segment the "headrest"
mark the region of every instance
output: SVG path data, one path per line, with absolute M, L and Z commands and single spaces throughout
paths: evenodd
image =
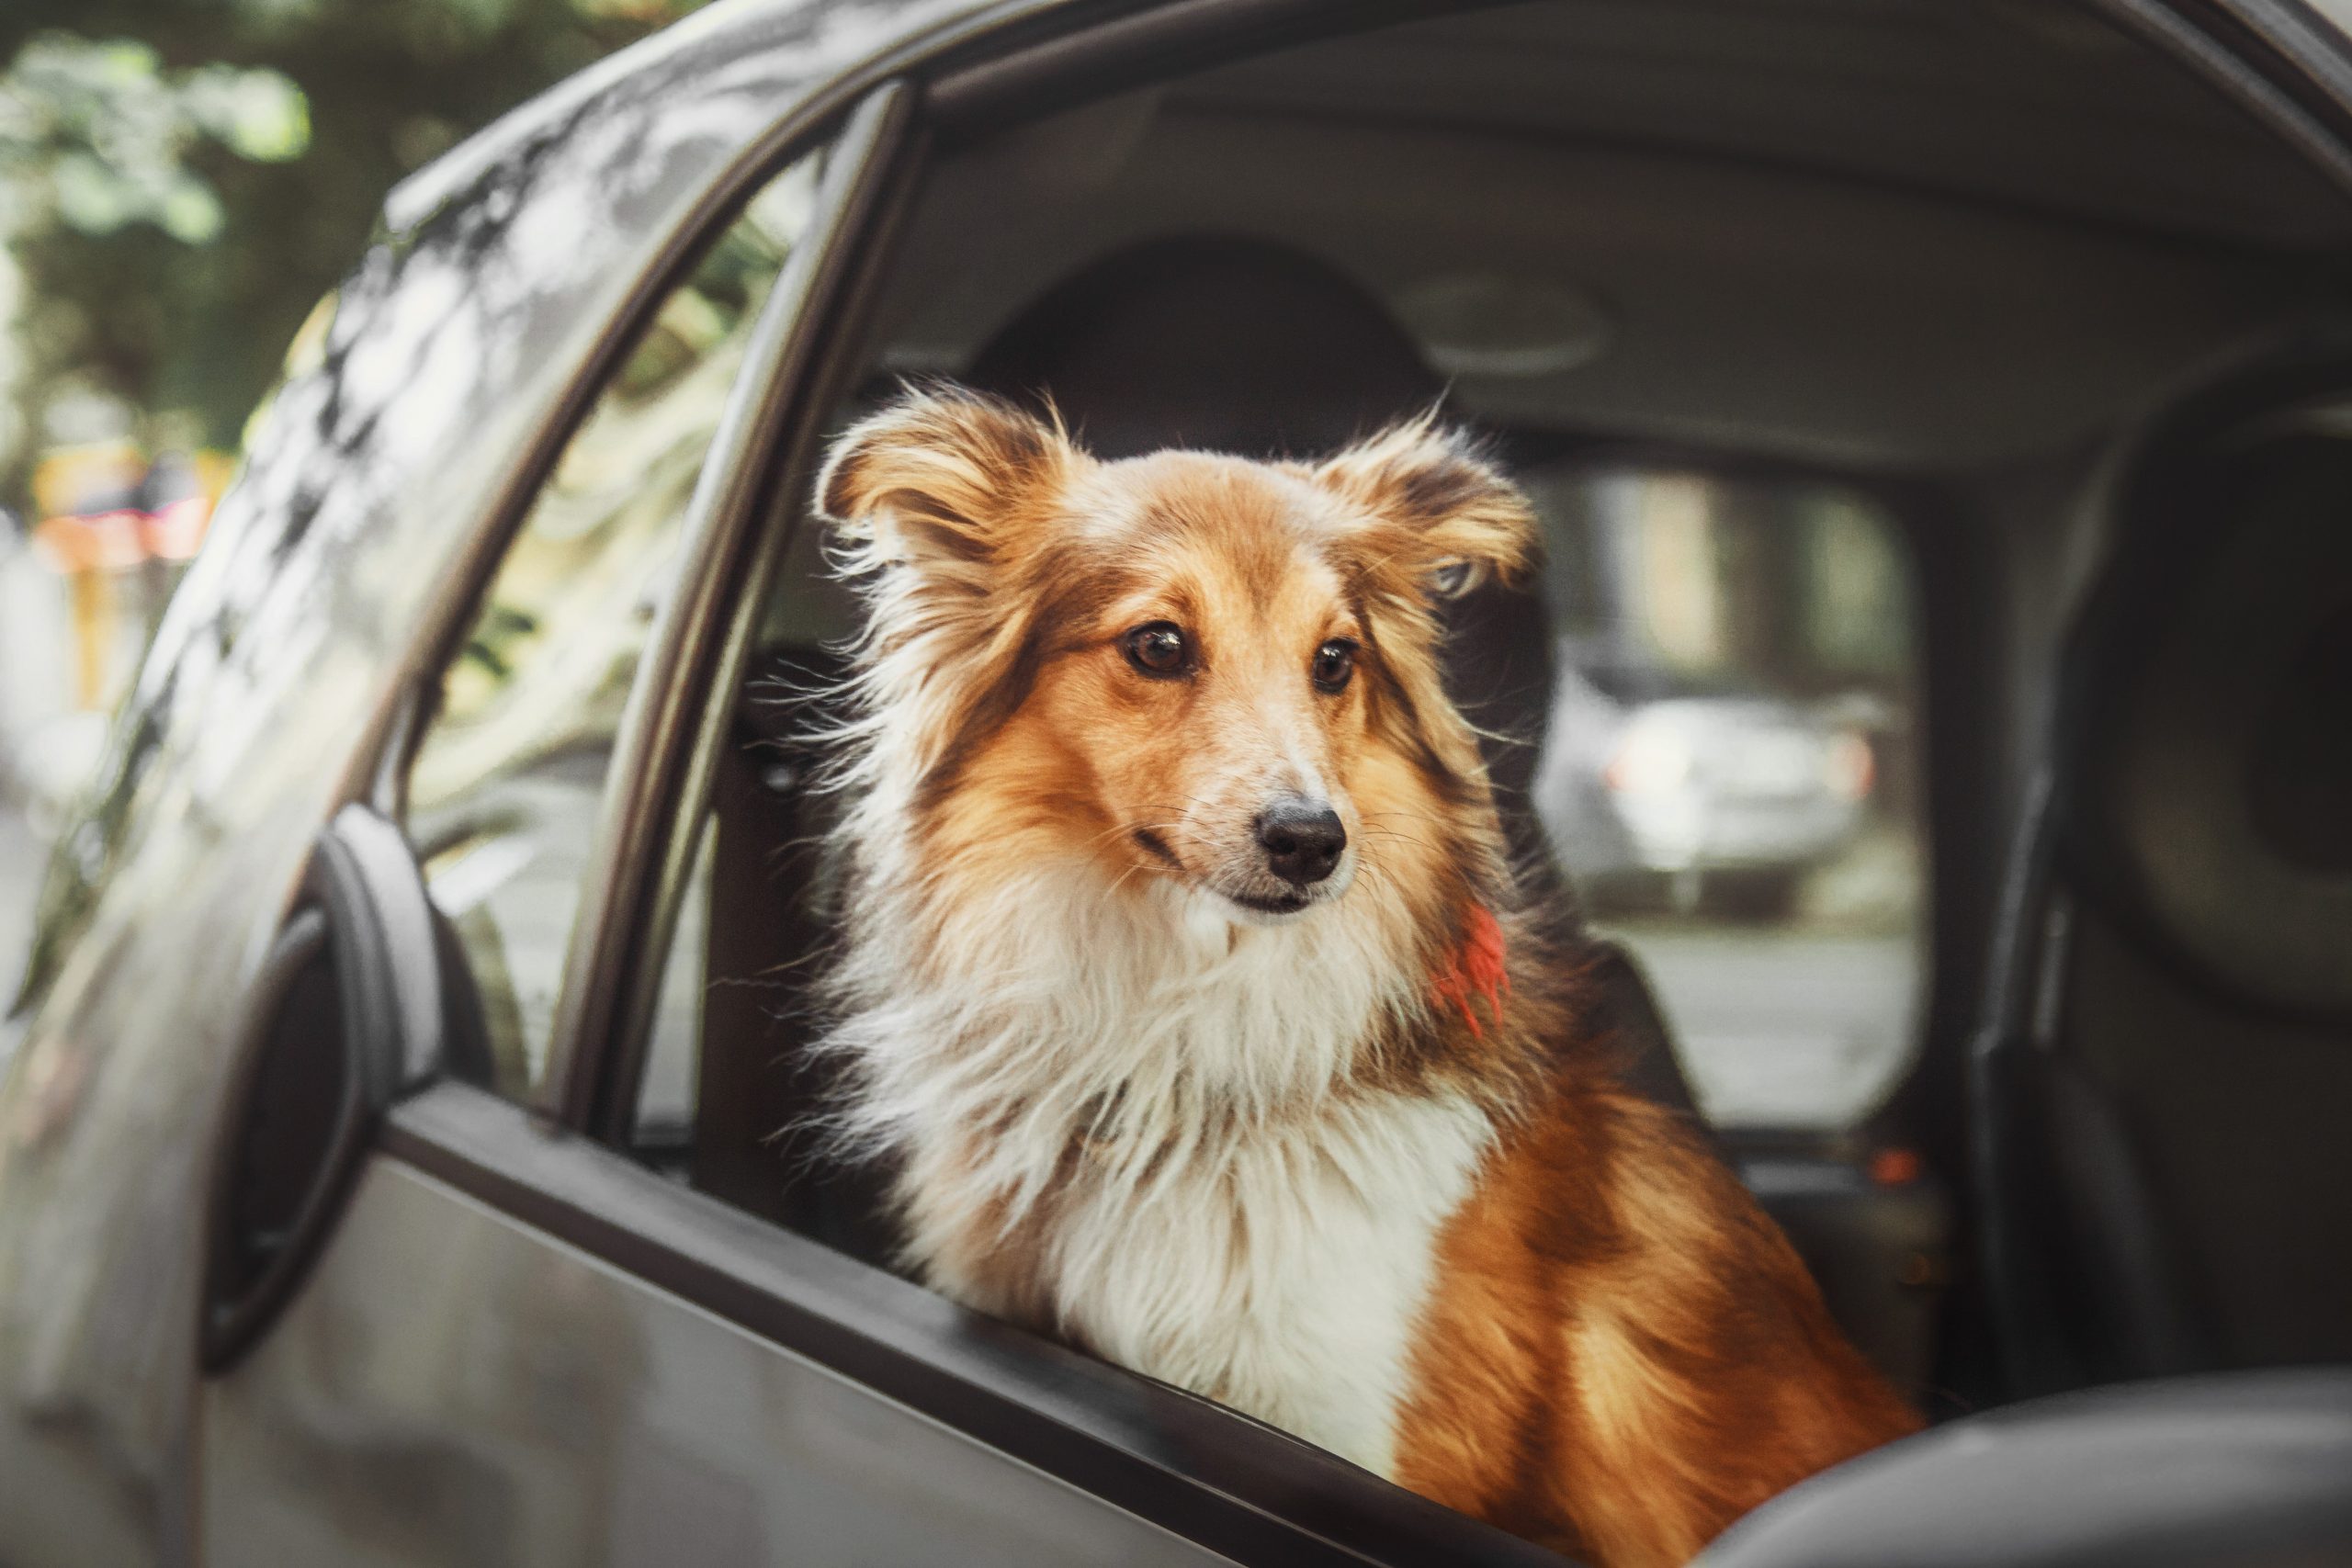
M 1262 457 L 1324 452 L 1437 402 L 1444 389 L 1409 337 L 1374 297 L 1331 265 L 1301 250 L 1245 237 L 1204 235 L 1149 240 L 1099 259 L 1052 287 L 981 350 L 964 378 L 981 389 L 1028 400 L 1048 394 L 1089 448 L 1103 457 L 1127 457 L 1173 444 Z
M 2326 1021 L 2352 1021 L 2352 353 L 2328 353 L 2233 378 L 2154 426 L 2116 489 L 2112 556 L 2071 644 L 2061 688 L 2059 787 L 2066 853 L 2075 874 L 2119 915 L 2217 986 L 2260 1008 Z

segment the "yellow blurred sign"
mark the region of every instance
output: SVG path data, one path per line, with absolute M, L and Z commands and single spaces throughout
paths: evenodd
M 52 567 L 65 572 L 124 570 L 152 559 L 176 563 L 191 558 L 200 546 L 215 507 L 233 471 L 233 458 L 213 449 L 152 464 L 134 444 L 124 441 L 91 444 L 51 452 L 35 467 L 31 491 L 41 521 L 34 527 L 33 541 Z

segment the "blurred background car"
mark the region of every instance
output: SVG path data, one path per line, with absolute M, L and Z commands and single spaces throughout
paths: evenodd
M 1828 863 L 1852 841 L 1863 820 L 1875 768 L 1870 741 L 1859 728 L 1775 693 L 1708 687 L 1662 669 L 1581 660 L 1574 643 L 1562 644 L 1554 728 L 1575 739 L 1554 748 L 1536 783 L 1536 803 L 1559 841 L 1577 847 L 1573 874 L 1589 908 L 1600 912 L 1657 898 L 1682 915 L 1705 909 L 1763 920 L 1786 916 L 1807 873 Z
M 1651 911 L 1757 920 L 1787 919 L 1821 874 L 1862 845 L 1869 828 L 1907 838 L 1912 811 L 1909 716 L 1914 701 L 1906 638 L 1915 615 L 1905 565 L 1870 506 L 1849 491 L 1692 469 L 1553 467 L 1530 476 L 1554 551 L 1547 586 L 1557 611 L 1555 707 L 1533 790 L 1535 802 L 1589 909 L 1599 916 Z M 1916 887 L 1891 891 L 1883 903 L 1916 898 Z M 1894 764 L 1882 788 L 1883 756 Z

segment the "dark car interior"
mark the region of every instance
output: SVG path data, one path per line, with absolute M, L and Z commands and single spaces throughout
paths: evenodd
M 1024 118 L 945 93 L 932 159 L 888 257 L 850 418 L 922 375 L 1054 401 L 1104 456 L 1181 443 L 1260 453 L 1317 451 L 1432 401 L 1489 437 L 1513 468 L 1635 461 L 1829 480 L 1871 497 L 1897 522 L 1919 608 L 1926 980 L 1903 1077 L 1865 1117 L 1838 1127 L 1719 1126 L 1714 1135 L 1798 1246 L 1852 1337 L 1936 1416 L 2143 1375 L 2352 1359 L 2352 203 L 2329 172 L 2149 39 L 2087 6 L 1995 0 L 1560 0 L 1473 10 L 1282 49 Z M 707 871 L 692 893 L 703 1001 L 688 1094 L 639 1114 L 636 1150 L 703 1190 L 874 1261 L 890 1256 L 877 1172 L 844 1165 L 801 1127 L 826 1090 L 804 988 L 831 928 L 805 694 L 834 675 L 854 611 L 804 527 L 782 574 L 713 787 Z M 1455 694 L 1487 728 L 1515 846 L 1529 874 L 1572 897 L 1526 798 L 1552 708 L 1553 648 L 1541 593 L 1491 589 L 1462 606 L 1448 649 Z M 1639 961 L 1611 947 L 1610 1006 L 1647 1092 L 1700 1119 L 1684 1051 Z
M 2341 806 L 2352 793 L 2352 731 L 2346 720 L 2352 617 L 2352 457 L 2341 436 L 2341 348 L 2229 377 L 2166 412 L 2137 438 L 2113 493 L 2116 547 L 2064 655 L 2047 761 L 2050 792 L 2030 817 L 2017 869 L 2015 946 L 1984 1048 L 1982 1099 L 2003 1336 L 2025 1386 L 2046 1390 L 2183 1371 L 2341 1360 L 2352 1356 L 2352 1192 L 2331 1122 L 2352 1091 L 2346 963 L 2352 901 Z

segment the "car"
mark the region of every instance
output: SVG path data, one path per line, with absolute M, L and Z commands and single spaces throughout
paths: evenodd
M 1902 832 L 1907 801 L 1872 802 L 1881 749 L 1903 750 L 1917 695 L 1903 687 L 1903 658 L 1859 661 L 1838 643 L 1832 606 L 1861 586 L 1883 599 L 1868 616 L 1883 635 L 1906 624 L 1899 562 L 1865 501 L 1781 477 L 1725 477 L 1587 458 L 1549 463 L 1529 476 L 1530 489 L 1568 570 L 1551 594 L 1557 634 L 1552 711 L 1545 719 L 1532 804 L 1590 912 L 1664 905 L 1684 918 L 1702 911 L 1747 920 L 1787 921 L 1813 874 L 1851 849 L 1875 818 Z M 1824 518 L 1846 523 L 1834 551 L 1821 547 Z
M 2341 726 L 2352 599 L 2352 50 L 2341 9 L 2278 0 L 2014 5 L 1965 0 L 1555 0 L 1506 6 L 1307 0 L 730 0 L 584 72 L 395 188 L 379 237 L 301 338 L 113 730 L 99 784 L 56 849 L 0 1086 L 0 1559 L 10 1562 L 1531 1562 L 1559 1559 L 1214 1404 L 952 1305 L 896 1271 L 880 1173 L 830 1150 L 807 1003 L 843 891 L 827 854 L 824 725 L 856 609 L 809 523 L 810 468 L 827 436 L 913 375 L 1058 397 L 1089 443 L 1317 450 L 1395 405 L 1443 400 L 1548 507 L 1543 580 L 1463 597 L 1448 652 L 1532 879 L 1580 854 L 1534 822 L 1564 635 L 1614 609 L 1572 492 L 1626 473 L 1651 488 L 1636 544 L 1673 586 L 1642 611 L 1659 656 L 1773 697 L 1762 771 L 1855 782 L 1869 735 L 1894 937 L 1637 950 L 1595 942 L 1587 995 L 1639 1087 L 1690 1113 L 1684 975 L 1734 1013 L 1877 998 L 1838 1064 L 1873 1087 L 1703 1128 L 1782 1225 L 1845 1328 L 1935 1425 L 1762 1504 L 1704 1554 L 1715 1567 L 2347 1560 L 2352 1458 L 2352 903 Z M 1639 708 L 1652 778 L 1725 755 L 1732 705 Z
M 1876 765 L 1866 733 L 1773 691 L 1721 687 L 1680 679 L 1671 671 L 1580 660 L 1564 648 L 1546 736 L 1555 737 L 1535 785 L 1535 808 L 1569 863 L 1589 905 L 1623 900 L 1645 879 L 1664 886 L 1672 906 L 1686 914 L 1706 903 L 1746 918 L 1781 918 L 1792 908 L 1803 874 L 1847 847 L 1861 826 Z

